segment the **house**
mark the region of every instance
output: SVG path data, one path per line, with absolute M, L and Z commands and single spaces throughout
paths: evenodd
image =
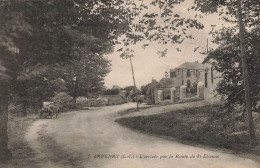
M 171 99 L 170 92 L 169 90 L 174 87 L 176 90 L 176 95 L 177 99 L 180 98 L 180 87 L 184 85 L 186 89 L 186 93 L 185 97 L 196 97 L 197 95 L 197 86 L 199 82 L 204 84 L 204 98 L 210 98 L 214 97 L 214 89 L 216 88 L 217 84 L 220 80 L 220 75 L 214 68 L 211 64 L 206 63 L 202 64 L 197 62 L 185 62 L 179 66 L 174 69 L 170 69 L 168 73 L 166 73 L 170 75 L 165 75 L 165 77 L 161 79 L 159 83 L 158 94 L 160 100 L 169 100 Z

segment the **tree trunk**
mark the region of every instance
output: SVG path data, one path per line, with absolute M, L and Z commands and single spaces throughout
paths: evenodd
M 72 101 L 72 105 L 73 107 L 71 108 L 76 109 L 76 97 L 73 97 Z
M 78 84 L 78 79 L 74 74 L 73 81 L 73 100 L 72 101 L 73 105 L 73 109 L 76 109 L 77 105 L 77 100 L 76 100 L 78 96 L 79 91 Z
M 8 90 L 8 86 L 6 82 L 1 82 L 0 80 L 0 162 L 4 162 L 10 159 L 11 158 L 11 154 L 8 148 L 8 135 L 7 131 L 8 115 L 8 97 L 9 95 Z
M 242 0 L 237 0 L 238 12 L 238 21 L 239 27 L 240 45 L 241 54 L 242 64 L 243 76 L 245 95 L 245 101 L 246 109 L 248 116 L 249 127 L 250 137 L 251 138 L 250 141 L 251 145 L 254 145 L 256 142 L 255 132 L 253 118 L 252 114 L 252 110 L 250 96 L 249 88 L 248 73 L 247 63 L 245 53 L 245 43 L 244 34 L 245 28 L 243 24 L 242 18 L 241 1 Z
M 28 102 L 25 97 L 23 97 L 22 104 L 22 109 L 21 116 L 25 117 L 26 115 L 27 117 L 27 110 Z

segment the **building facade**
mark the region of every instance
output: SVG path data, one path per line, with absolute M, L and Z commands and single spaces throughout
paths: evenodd
M 168 95 L 166 90 L 174 87 L 176 90 L 176 96 L 178 100 L 180 97 L 180 90 L 181 86 L 186 88 L 186 93 L 185 97 L 195 97 L 199 94 L 197 94 L 197 90 L 198 84 L 199 82 L 204 84 L 204 99 L 213 98 L 215 94 L 214 91 L 217 86 L 217 85 L 221 78 L 221 75 L 215 70 L 211 64 L 203 64 L 196 62 L 185 62 L 179 66 L 174 69 L 169 69 L 171 70 L 167 73 L 170 74 L 161 79 L 159 83 L 160 87 L 158 89 L 159 96 L 164 97 L 158 99 L 162 100 L 166 100 L 167 96 L 163 95 Z

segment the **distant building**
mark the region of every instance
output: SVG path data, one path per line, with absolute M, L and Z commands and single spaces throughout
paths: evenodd
M 185 62 L 179 66 L 174 69 L 170 69 L 169 76 L 169 78 L 162 78 L 159 83 L 161 89 L 162 88 L 170 88 L 174 87 L 178 90 L 180 86 L 185 85 L 187 89 L 187 97 L 192 97 L 196 95 L 198 82 L 202 82 L 203 83 L 205 88 L 204 93 L 204 97 L 207 98 L 211 98 L 214 96 L 213 92 L 217 85 L 217 84 L 220 80 L 220 74 L 215 70 L 214 69 L 212 65 L 207 63 L 203 64 L 196 62 Z

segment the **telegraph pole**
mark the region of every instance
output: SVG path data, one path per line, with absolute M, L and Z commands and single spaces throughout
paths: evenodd
M 206 49 L 207 55 L 208 57 L 208 37 L 207 39 L 207 44 Z
M 137 111 L 139 111 L 139 107 L 137 97 L 137 89 L 135 81 L 134 72 L 132 62 L 131 55 L 130 57 L 130 61 L 132 73 L 133 81 L 135 89 L 136 99 Z

